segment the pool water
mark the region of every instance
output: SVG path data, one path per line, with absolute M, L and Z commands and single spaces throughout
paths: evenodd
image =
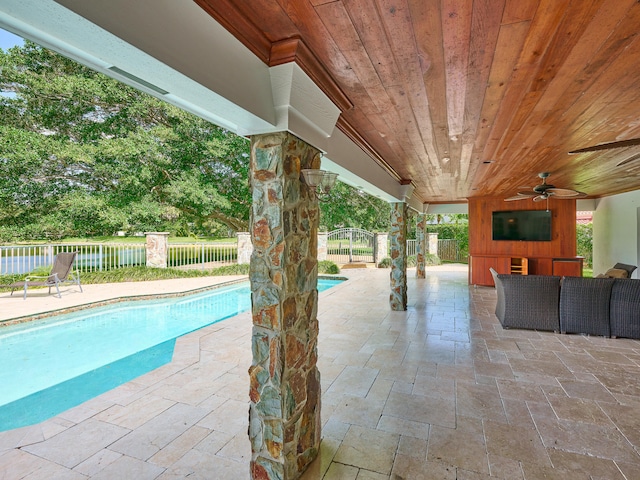
M 0 329 L 0 431 L 38 423 L 171 361 L 176 338 L 192 331 L 233 316 L 250 308 L 250 289 L 248 281 L 188 296 L 158 300 L 124 302 L 109 306 L 100 307 Z M 323 291 L 341 281 L 318 279 L 318 290 Z

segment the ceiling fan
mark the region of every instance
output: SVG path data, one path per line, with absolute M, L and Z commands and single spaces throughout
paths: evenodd
M 542 179 L 542 183 L 532 188 L 532 192 L 519 192 L 514 196 L 506 198 L 505 201 L 511 201 L 527 199 L 531 199 L 536 202 L 547 200 L 551 197 L 554 197 L 560 199 L 573 199 L 586 197 L 588 195 L 577 190 L 557 188 L 553 185 L 546 182 L 546 179 L 550 176 L 550 172 L 542 172 L 537 175 Z

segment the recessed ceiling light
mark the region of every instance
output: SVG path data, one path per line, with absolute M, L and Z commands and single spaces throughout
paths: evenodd
M 495 162 L 495 160 L 486 160 L 481 163 L 485 164 L 491 164 Z

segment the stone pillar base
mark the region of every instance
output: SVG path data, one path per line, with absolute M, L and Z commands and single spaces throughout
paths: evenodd
M 251 242 L 251 237 L 249 232 L 237 232 L 237 264 L 249 264 L 253 250 L 253 246 Z
M 167 268 L 168 264 L 168 240 L 169 232 L 145 232 L 146 240 L 146 266 L 153 268 Z

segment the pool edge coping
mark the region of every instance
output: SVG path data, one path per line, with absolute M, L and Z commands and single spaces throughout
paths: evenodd
M 113 297 L 113 298 L 66 307 L 30 315 L 25 315 L 4 320 L 0 320 L 0 329 L 7 326 L 19 324 L 54 316 L 72 313 L 92 308 L 96 308 L 122 302 L 133 301 L 139 301 L 169 298 L 176 298 L 184 296 L 196 294 L 247 281 L 248 277 L 244 277 L 219 283 L 213 285 L 209 285 L 179 292 L 173 292 L 159 293 L 155 294 L 151 293 L 137 295 Z
M 246 277 L 188 290 L 177 292 L 171 292 L 154 294 L 150 293 L 146 294 L 127 296 L 119 296 L 108 299 L 71 306 L 30 315 L 25 315 L 4 320 L 0 320 L 0 328 L 16 325 L 46 318 L 104 306 L 130 301 L 139 301 L 160 299 L 167 298 L 177 298 L 185 296 L 192 295 L 244 282 L 250 279 L 247 275 Z M 347 277 L 330 276 L 326 274 L 322 274 L 317 277 L 319 279 L 326 279 L 348 281 Z

